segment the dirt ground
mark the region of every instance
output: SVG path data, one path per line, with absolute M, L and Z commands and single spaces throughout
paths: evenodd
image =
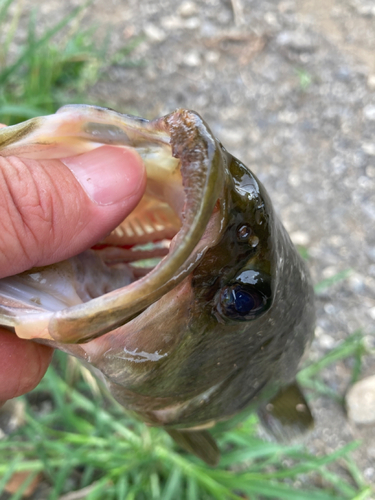
M 98 22 L 98 37 L 110 27 L 114 49 L 120 47 L 134 36 L 142 35 L 142 40 L 133 53 L 133 58 L 142 64 L 129 68 L 111 66 L 106 77 L 90 92 L 90 99 L 122 111 L 150 118 L 168 113 L 179 107 L 194 109 L 201 114 L 227 149 L 251 168 L 265 185 L 281 218 L 295 243 L 308 249 L 310 269 L 315 283 L 350 268 L 351 275 L 318 296 L 316 337 L 310 355 L 311 360 L 318 359 L 355 331 L 361 329 L 369 345 L 374 346 L 375 294 L 375 22 L 375 2 L 371 0 L 203 0 L 180 2 L 168 0 L 96 0 L 81 23 Z M 317 425 L 308 442 L 314 452 L 328 452 L 356 437 L 365 442 L 355 456 L 368 481 L 375 484 L 375 425 L 360 428 L 348 422 L 343 408 L 330 399 L 318 398 L 312 402 Z M 344 394 L 351 372 L 350 362 L 341 362 L 327 372 L 326 383 L 340 394 Z M 56 12 L 68 10 L 81 1 L 64 3 L 44 0 L 38 3 L 42 18 L 55 23 Z M 375 360 L 366 357 L 362 377 L 375 373 Z

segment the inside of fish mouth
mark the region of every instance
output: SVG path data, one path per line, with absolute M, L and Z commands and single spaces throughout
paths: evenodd
M 132 283 L 143 277 L 154 269 L 161 260 L 168 257 L 169 251 L 174 238 L 180 230 L 183 224 L 184 210 L 187 200 L 183 186 L 182 175 L 178 167 L 161 181 L 148 176 L 145 194 L 134 210 L 105 238 L 90 248 L 110 272 L 104 272 L 101 280 L 94 283 L 88 274 L 84 294 L 80 293 L 82 299 L 86 301 Z M 111 280 L 112 274 L 116 274 L 116 280 Z
M 163 170 L 158 169 L 158 174 L 146 164 L 147 176 L 146 190 L 140 202 L 130 214 L 106 237 L 94 245 L 91 249 L 65 261 L 42 268 L 34 268 L 19 275 L 2 279 L 0 283 L 0 296 L 9 297 L 34 308 L 52 312 L 83 303 L 134 283 L 154 270 L 160 261 L 167 258 L 175 237 L 183 226 L 185 206 L 188 202 L 183 183 L 179 162 L 174 159 L 174 167 L 168 166 Z
M 85 252 L 59 263 L 32 269 L 21 274 L 0 280 L 0 324 L 14 328 L 21 338 L 39 338 L 67 343 L 86 342 L 127 323 L 182 282 L 200 262 L 206 251 L 220 237 L 222 224 L 222 209 L 218 202 L 224 183 L 220 150 L 202 121 L 194 112 L 179 110 L 153 123 L 118 114 L 99 115 L 95 109 L 64 109 L 60 113 L 36 121 L 36 128 L 29 131 L 26 126 L 26 136 L 19 142 L 12 143 L 2 156 L 17 152 L 20 157 L 39 159 L 57 159 L 77 155 L 109 143 L 136 150 L 143 160 L 147 174 L 146 192 L 137 208 L 107 237 Z M 98 130 L 86 127 L 87 122 L 113 124 L 127 132 L 114 140 L 106 135 L 97 134 Z M 161 259 L 157 265 L 152 259 Z
M 160 261 L 168 255 L 171 243 L 173 239 L 181 228 L 182 220 L 183 206 L 179 205 L 181 200 L 185 200 L 185 196 L 180 189 L 176 189 L 176 202 L 173 207 L 168 202 L 151 197 L 146 193 L 140 203 L 122 223 L 105 238 L 91 248 L 108 268 L 123 272 L 128 276 L 129 282 L 135 281 L 152 271 Z

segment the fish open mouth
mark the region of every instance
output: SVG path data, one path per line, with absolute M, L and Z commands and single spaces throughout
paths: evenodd
M 179 110 L 158 120 L 150 121 L 117 113 L 111 110 L 87 106 L 66 106 L 53 115 L 32 120 L 0 131 L 0 154 L 32 158 L 62 158 L 79 154 L 105 144 L 136 148 L 145 163 L 147 174 L 147 185 L 145 194 L 138 206 L 111 234 L 89 251 L 61 263 L 0 280 L 0 323 L 15 329 L 18 336 L 25 338 L 37 338 L 66 342 L 77 342 L 77 331 L 80 332 L 79 342 L 90 340 L 129 321 L 183 280 L 199 262 L 205 251 L 212 243 L 213 225 L 220 225 L 222 214 L 217 202 L 224 185 L 224 154 L 207 127 L 198 115 L 191 111 Z

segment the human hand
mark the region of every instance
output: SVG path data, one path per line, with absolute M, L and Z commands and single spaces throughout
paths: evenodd
M 146 182 L 146 174 L 141 158 L 132 150 L 107 146 L 103 146 L 82 155 L 62 160 L 35 160 L 12 157 L 0 158 L 0 278 L 20 273 L 32 267 L 50 264 L 66 259 L 89 248 L 116 227 L 135 207 L 144 193 Z M 29 391 L 37 385 L 43 376 L 51 359 L 53 350 L 49 347 L 19 338 L 14 334 L 0 327 L 0 403 Z

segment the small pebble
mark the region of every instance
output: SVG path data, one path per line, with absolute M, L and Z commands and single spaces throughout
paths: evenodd
M 199 18 L 197 17 L 191 17 L 184 22 L 183 26 L 187 29 L 197 29 L 200 25 L 201 24 Z
M 356 275 L 352 275 L 349 277 L 347 282 L 350 288 L 354 293 L 359 294 L 363 292 L 364 290 L 365 285 L 363 276 L 362 276 L 358 274 L 354 274 Z
M 329 266 L 325 268 L 324 269 L 322 273 L 324 279 L 330 278 L 337 274 L 339 271 L 339 269 L 335 266 Z
M 288 12 L 292 12 L 295 10 L 296 6 L 294 1 L 284 0 L 286 1 L 283 1 L 278 4 L 278 8 L 279 12 L 283 14 Z
M 283 31 L 276 37 L 276 43 L 281 46 L 288 48 L 297 52 L 306 52 L 314 51 L 316 47 L 311 37 L 301 31 Z
M 375 320 L 375 307 L 373 307 L 369 309 L 369 314 L 372 319 Z
M 360 15 L 365 16 L 375 16 L 375 6 L 373 0 L 353 0 L 352 3 L 353 6 Z
M 364 475 L 367 480 L 371 480 L 374 476 L 375 478 L 375 468 L 373 467 L 369 467 L 364 470 Z
M 15 430 L 23 424 L 25 420 L 25 405 L 23 401 L 19 399 L 13 399 L 8 401 L 1 407 L 0 412 L 0 440 L 4 437 Z
M 194 2 L 190 1 L 184 1 L 180 6 L 178 10 L 178 14 L 182 17 L 188 17 L 192 16 L 196 14 L 198 10 L 197 6 Z
M 208 63 L 212 64 L 216 63 L 220 59 L 220 55 L 218 52 L 212 51 L 207 51 L 205 54 L 205 58 Z
M 282 123 L 293 124 L 297 122 L 298 118 L 298 116 L 296 112 L 290 111 L 285 110 L 278 113 L 278 121 Z
M 363 110 L 364 117 L 368 120 L 373 121 L 375 121 L 375 105 L 370 105 L 370 104 L 366 106 L 365 106 Z
M 375 90 L 375 74 L 372 74 L 368 76 L 367 83 L 370 90 Z
M 319 346 L 323 349 L 330 350 L 335 346 L 335 342 L 333 338 L 329 335 L 325 334 L 322 334 L 318 339 Z
M 290 234 L 290 235 L 292 242 L 296 245 L 307 246 L 310 242 L 310 237 L 308 233 L 301 231 L 296 231 Z
M 354 384 L 348 392 L 346 396 L 346 405 L 349 419 L 358 424 L 375 424 L 375 376 L 370 376 Z
M 168 31 L 180 29 L 183 29 L 184 24 L 180 17 L 179 17 L 175 15 L 170 15 L 172 16 L 167 16 L 162 18 L 161 21 L 162 26 Z
M 153 41 L 157 42 L 161 42 L 165 40 L 166 36 L 166 33 L 160 28 L 152 24 L 146 24 L 144 27 L 144 31 L 147 37 Z
M 367 155 L 371 156 L 375 156 L 375 143 L 369 142 L 367 143 L 363 143 L 362 145 L 362 149 Z
M 192 51 L 187 53 L 186 53 L 183 58 L 183 63 L 187 66 L 192 67 L 196 67 L 201 65 L 201 61 L 200 54 L 196 51 Z

